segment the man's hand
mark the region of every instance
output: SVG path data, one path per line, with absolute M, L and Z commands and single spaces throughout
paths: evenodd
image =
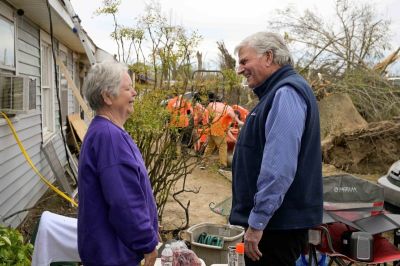
M 144 265 L 145 266 L 154 266 L 158 253 L 157 254 L 157 250 L 156 248 L 150 253 L 144 254 L 144 260 L 145 258 Z
M 262 255 L 258 247 L 258 245 L 261 239 L 263 234 L 263 230 L 257 230 L 250 227 L 249 227 L 245 233 L 244 238 L 245 249 L 245 253 L 251 260 L 256 261 L 260 259 Z

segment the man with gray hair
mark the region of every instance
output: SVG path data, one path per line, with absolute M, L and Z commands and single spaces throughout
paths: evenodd
M 267 32 L 258 32 L 244 39 L 234 50 L 239 58 L 238 73 L 245 77 L 249 86 L 259 98 L 259 102 L 250 113 L 241 131 L 235 147 L 232 170 L 233 174 L 232 189 L 233 197 L 232 208 L 229 220 L 231 224 L 244 226 L 246 230 L 244 239 L 246 258 L 246 265 L 275 265 L 280 266 L 289 265 L 293 266 L 306 245 L 308 237 L 308 229 L 321 223 L 323 206 L 322 185 L 322 172 L 319 115 L 316 99 L 308 83 L 294 70 L 292 57 L 283 39 L 278 34 Z

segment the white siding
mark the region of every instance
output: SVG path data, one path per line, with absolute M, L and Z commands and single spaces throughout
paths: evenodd
M 37 92 L 36 103 L 36 110 L 23 115 L 18 115 L 11 119 L 22 142 L 37 169 L 46 177 L 51 181 L 55 181 L 53 175 L 41 150 L 42 141 L 42 129 L 40 95 L 40 76 L 41 72 L 40 61 L 40 31 L 38 27 L 32 23 L 25 17 L 18 17 L 16 23 L 17 38 L 16 43 L 16 56 L 17 62 L 16 67 L 17 75 L 24 75 L 36 79 Z M 21 210 L 34 206 L 36 203 L 45 192 L 47 187 L 29 166 L 16 143 L 6 122 L 0 116 L 0 218 L 2 218 Z M 24 212 L 9 219 L 4 222 L 0 219 L 0 224 L 9 225 L 15 227 L 19 225 L 27 213 Z M 62 141 L 57 133 L 57 139 L 55 148 L 60 159 L 65 163 L 65 153 Z M 56 131 L 59 132 L 59 124 L 56 120 Z M 58 111 L 57 104 L 54 109 Z

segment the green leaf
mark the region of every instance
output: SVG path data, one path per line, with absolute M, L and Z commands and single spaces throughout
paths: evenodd
M 19 261 L 23 261 L 26 256 L 25 255 L 24 251 L 23 250 L 19 250 L 18 254 L 17 255 Z
M 5 242 L 6 243 L 11 246 L 11 242 L 9 238 L 5 236 L 2 236 L 1 239 L 3 239 Z
M 23 243 L 24 240 L 22 235 L 20 234 L 18 234 L 18 241 L 22 243 Z
M 23 241 L 23 237 L 19 231 L 15 229 L 6 227 L 0 227 L 0 266 L 5 265 L 27 266 L 30 265 L 30 261 L 33 249 L 33 246 L 29 243 L 25 244 Z

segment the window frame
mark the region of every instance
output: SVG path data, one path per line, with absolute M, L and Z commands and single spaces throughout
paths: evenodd
M 54 75 L 54 62 L 52 54 L 51 38 L 48 34 L 41 30 L 40 33 L 40 52 L 41 64 L 40 68 L 41 72 L 40 76 L 41 80 L 41 105 L 42 127 L 42 132 L 43 142 L 51 138 L 56 132 L 56 126 L 55 103 L 55 93 L 56 87 Z M 47 46 L 49 50 L 47 63 L 49 64 L 50 72 L 46 75 L 50 75 L 49 80 L 50 83 L 43 82 L 43 63 L 45 58 L 43 56 L 43 46 Z M 46 96 L 48 96 L 48 101 L 49 102 L 45 101 Z M 45 94 L 44 90 L 49 90 Z M 48 86 L 44 86 L 45 83 Z
M 57 66 L 59 75 L 58 74 L 59 94 L 61 107 L 62 121 L 62 127 L 65 131 L 67 124 L 66 116 L 70 115 L 69 114 L 69 91 L 68 84 L 67 80 L 62 71 L 60 71 L 60 66 Z M 68 48 L 60 42 L 58 45 L 58 60 L 61 60 L 68 70 Z
M 8 22 L 13 25 L 14 31 L 14 40 L 13 54 L 14 52 L 13 61 L 14 66 L 10 66 L 4 65 L 0 63 L 0 72 L 4 72 L 8 73 L 13 72 L 14 75 L 16 72 L 16 67 L 17 57 L 16 59 L 17 53 L 16 54 L 17 47 L 16 49 L 17 43 L 17 28 L 15 14 L 14 10 L 3 2 L 0 2 L 0 19 L 5 20 L 3 21 Z

